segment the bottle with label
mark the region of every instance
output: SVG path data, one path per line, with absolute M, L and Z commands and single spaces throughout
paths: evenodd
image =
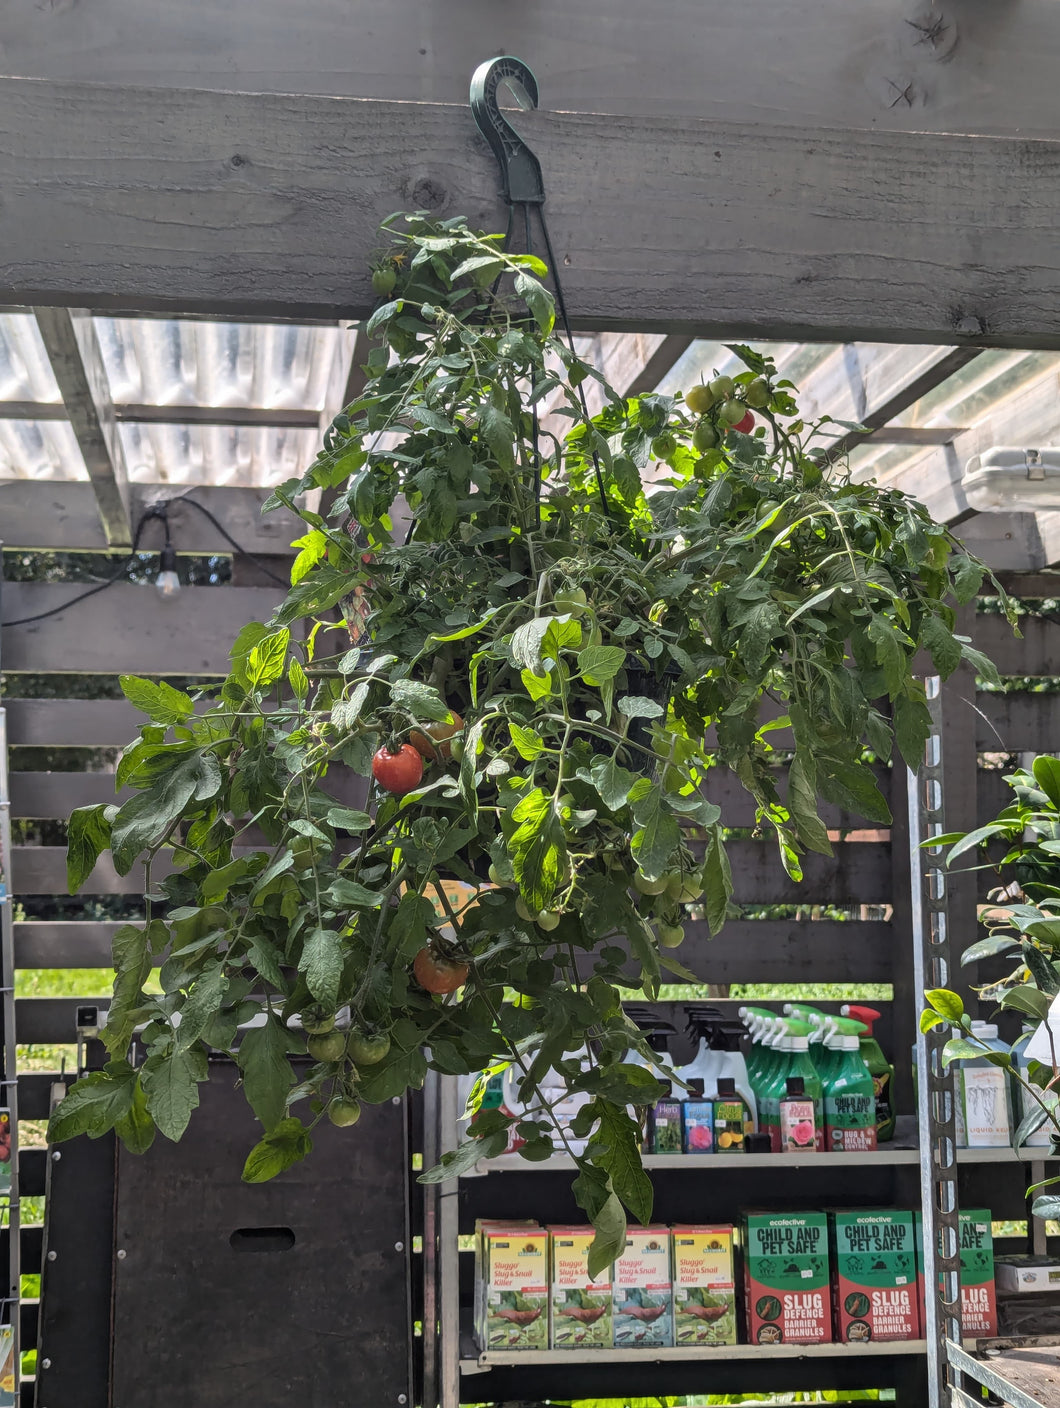
M 718 1081 L 718 1088 L 713 1098 L 714 1108 L 714 1152 L 721 1154 L 744 1153 L 746 1146 L 746 1140 L 753 1131 L 747 1131 L 749 1113 L 747 1105 L 737 1089 L 735 1080 L 730 1077 L 721 1077 Z
M 693 1078 L 687 1082 L 688 1092 L 682 1106 L 683 1152 L 687 1154 L 709 1154 L 714 1152 L 714 1101 L 704 1099 L 704 1086 L 702 1080 Z
M 650 1109 L 648 1120 L 648 1152 L 655 1154 L 682 1154 L 682 1101 L 674 1096 L 669 1082 L 664 1082 L 668 1092 Z
M 860 1053 L 858 1035 L 837 1034 L 829 1040 L 833 1050 L 838 1052 L 838 1058 L 824 1084 L 825 1150 L 831 1151 L 869 1151 L 877 1148 L 875 1085 Z
M 893 1102 L 894 1070 L 893 1064 L 889 1062 L 873 1032 L 873 1024 L 881 1015 L 876 1009 L 858 1004 L 844 1004 L 841 1008 L 842 1015 L 866 1024 L 866 1030 L 860 1041 L 860 1052 L 874 1081 L 876 1106 L 877 1138 L 879 1142 L 887 1142 L 893 1138 L 896 1118 Z
M 665 1082 L 673 1073 L 669 1052 L 669 1038 L 677 1033 L 669 1023 L 656 1022 L 649 1014 L 643 1022 L 635 1011 L 630 1014 L 640 1030 L 641 1035 L 652 1054 L 650 1059 L 635 1047 L 631 1047 L 624 1056 L 624 1063 L 648 1069 L 658 1081 Z M 641 1127 L 641 1148 L 644 1153 L 651 1152 L 648 1128 L 650 1107 L 643 1105 L 630 1105 L 627 1112 Z
M 957 1144 L 963 1147 L 1003 1147 L 1011 1144 L 1014 1127 L 1012 1115 L 1011 1088 L 1007 1072 L 1001 1067 L 993 1065 L 984 1053 L 982 1057 L 954 1062 L 956 1070 L 956 1088 Z M 995 1024 L 973 1021 L 971 1025 L 972 1036 L 991 1049 L 1007 1052 L 1009 1048 L 998 1039 L 998 1030 Z
M 786 1093 L 780 1101 L 780 1125 L 781 1153 L 800 1153 L 817 1152 L 814 1100 L 806 1092 L 804 1079 L 800 1076 L 789 1076 L 786 1082 Z

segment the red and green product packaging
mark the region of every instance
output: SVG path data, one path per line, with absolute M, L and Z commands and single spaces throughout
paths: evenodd
M 891 1210 L 837 1211 L 829 1215 L 833 1276 L 833 1302 L 836 1338 L 841 1342 L 858 1343 L 908 1340 L 920 1338 L 921 1324 L 918 1296 L 917 1259 L 912 1212 Z
M 629 1348 L 673 1345 L 673 1295 L 669 1228 L 663 1226 L 627 1228 L 625 1251 L 615 1261 L 612 1271 L 613 1346 Z
M 579 1226 L 555 1226 L 550 1228 L 552 1269 L 550 1304 L 550 1345 L 556 1349 L 612 1348 L 612 1296 L 611 1269 L 606 1269 L 593 1280 L 588 1273 L 588 1252 L 595 1235 L 593 1227 Z
M 819 1146 L 815 1117 L 815 1101 L 806 1094 L 803 1077 L 789 1076 L 786 1080 L 786 1093 L 779 1103 L 779 1118 L 780 1152 L 815 1152 Z
M 963 1335 L 969 1338 L 989 1338 L 997 1335 L 997 1318 L 991 1214 L 988 1210 L 961 1210 L 959 1214 L 960 1272 Z M 919 1212 L 914 1214 L 918 1260 L 918 1293 L 922 1324 L 926 1325 L 922 1219 Z
M 480 1222 L 476 1227 L 476 1303 L 478 1339 L 482 1347 L 509 1350 L 535 1350 L 548 1348 L 549 1234 L 541 1226 Z
M 675 1339 L 676 1345 L 733 1345 L 737 1343 L 735 1274 L 734 1269 L 734 1230 L 732 1226 L 677 1225 L 672 1230 Z
M 832 1342 L 827 1214 L 820 1212 L 804 1213 L 762 1213 L 746 1215 L 744 1245 L 744 1276 L 749 1341 L 758 1344 L 801 1343 L 807 1344 Z

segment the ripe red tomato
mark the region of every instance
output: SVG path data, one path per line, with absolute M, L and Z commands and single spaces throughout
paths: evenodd
M 418 751 L 409 744 L 404 744 L 394 753 L 385 745 L 377 751 L 372 760 L 372 773 L 378 783 L 387 791 L 396 796 L 402 796 L 414 789 L 421 782 L 423 771 L 423 759 Z
M 754 428 L 755 422 L 755 417 L 749 409 L 740 420 L 731 426 L 732 430 L 744 433 L 749 433 Z
M 418 952 L 413 963 L 413 973 L 419 984 L 427 991 L 436 994 L 446 994 L 454 991 L 466 982 L 469 972 L 468 964 L 451 958 L 426 946 Z

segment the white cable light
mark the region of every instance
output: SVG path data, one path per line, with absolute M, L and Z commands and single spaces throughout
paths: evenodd
M 165 599 L 171 599 L 177 596 L 182 588 L 177 571 L 177 554 L 170 544 L 166 543 L 161 550 L 159 556 L 159 570 L 156 577 L 155 586 L 160 596 Z

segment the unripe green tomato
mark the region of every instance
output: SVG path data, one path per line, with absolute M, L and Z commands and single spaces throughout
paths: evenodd
M 361 1111 L 360 1103 L 351 1097 L 335 1097 L 328 1105 L 328 1117 L 331 1123 L 339 1127 L 348 1127 L 353 1125 L 358 1121 Z
M 496 865 L 491 863 L 488 870 L 488 876 L 491 881 L 496 884 L 502 884 L 503 882 L 501 874 Z
M 372 278 L 373 291 L 383 298 L 392 292 L 396 283 L 396 272 L 391 266 L 383 266 L 373 271 Z
M 327 1033 L 333 1030 L 335 1025 L 335 1016 L 320 1005 L 316 1004 L 303 1010 L 301 1015 L 302 1025 L 307 1034 L 313 1035 Z
M 655 458 L 661 460 L 666 460 L 673 454 L 677 447 L 676 437 L 671 432 L 666 432 L 655 437 L 651 446 L 652 453 Z
M 683 941 L 685 934 L 683 925 L 677 924 L 660 923 L 658 927 L 658 934 L 660 945 L 667 948 L 677 947 Z
M 734 389 L 734 382 L 732 378 L 726 375 L 721 375 L 714 378 L 709 384 L 711 393 L 716 401 L 725 401 L 732 397 Z
M 708 420 L 701 420 L 696 426 L 693 432 L 693 446 L 702 453 L 717 447 L 720 438 L 716 427 Z
M 464 743 L 461 737 L 455 735 L 449 745 L 450 756 L 455 761 L 460 762 L 464 754 Z
M 685 404 L 691 413 L 698 415 L 705 414 L 714 405 L 716 398 L 708 385 L 698 384 L 689 388 L 685 395 Z
M 719 419 L 728 425 L 734 425 L 743 419 L 746 413 L 746 408 L 743 403 L 734 399 L 724 401 L 719 411 Z
M 756 516 L 759 521 L 763 520 L 780 507 L 779 501 L 770 499 L 762 502 L 758 507 L 756 512 Z
M 699 898 L 703 893 L 703 887 L 696 876 L 685 873 L 677 873 L 669 877 L 666 889 L 668 897 L 680 903 L 689 903 Z
M 561 915 L 556 912 L 552 912 L 544 911 L 537 915 L 536 922 L 539 927 L 544 930 L 550 932 L 556 929 L 560 923 Z
M 636 870 L 633 877 L 633 887 L 641 894 L 651 896 L 662 894 L 668 887 L 668 876 L 661 876 L 655 879 L 650 879 L 639 870 Z
M 587 597 L 583 589 L 579 588 L 562 590 L 553 597 L 553 604 L 560 613 L 569 614 L 577 616 L 583 614 L 587 608 Z
M 515 908 L 518 916 L 526 922 L 533 922 L 536 917 L 535 913 L 527 906 L 521 895 L 516 900 Z
M 307 1041 L 307 1048 L 310 1055 L 314 1060 L 321 1062 L 334 1062 L 340 1060 L 345 1053 L 346 1045 L 345 1033 L 335 1030 L 325 1033 L 315 1034 L 310 1036 Z
M 753 408 L 760 409 L 764 408 L 768 405 L 771 398 L 771 391 L 767 380 L 763 377 L 757 377 L 747 386 L 744 394 L 747 405 Z
M 391 1045 L 391 1037 L 387 1032 L 369 1033 L 354 1030 L 349 1034 L 348 1049 L 351 1059 L 358 1065 L 375 1065 L 382 1061 L 389 1052 Z

